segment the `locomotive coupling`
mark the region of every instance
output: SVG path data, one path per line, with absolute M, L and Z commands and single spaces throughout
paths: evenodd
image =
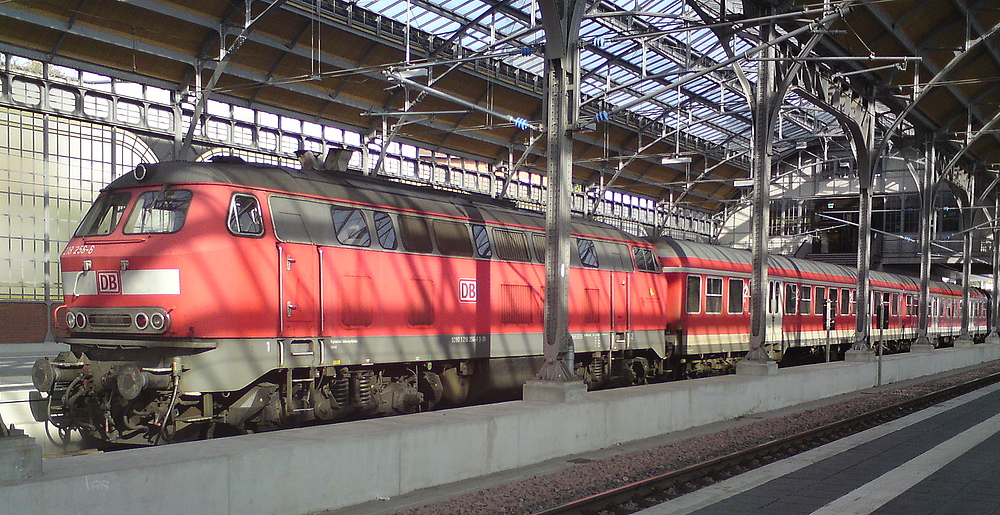
M 141 369 L 133 364 L 126 364 L 119 367 L 116 376 L 117 388 L 122 397 L 128 400 L 135 400 L 144 390 L 161 390 L 169 388 L 172 382 L 171 368 Z

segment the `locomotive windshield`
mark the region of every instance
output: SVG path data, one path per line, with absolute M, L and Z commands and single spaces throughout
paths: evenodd
M 172 233 L 180 230 L 183 226 L 192 197 L 191 190 L 159 190 L 157 191 L 148 191 L 140 195 L 124 228 L 124 234 L 143 234 Z
M 74 237 L 97 236 L 108 235 L 117 227 L 130 200 L 130 194 L 123 192 L 118 192 L 101 196 L 90 209 L 75 233 Z

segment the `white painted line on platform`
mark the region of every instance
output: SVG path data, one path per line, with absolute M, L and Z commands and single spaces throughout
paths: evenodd
M 868 514 L 897 497 L 943 467 L 1000 431 L 1000 413 L 942 443 L 814 512 L 813 515 Z
M 832 456 L 851 450 L 856 447 L 928 419 L 978 398 L 1000 390 L 1000 382 L 944 402 L 896 420 L 835 441 L 803 453 L 764 466 L 636 513 L 639 515 L 684 515 L 709 506 L 762 485 L 776 478 L 784 476 Z

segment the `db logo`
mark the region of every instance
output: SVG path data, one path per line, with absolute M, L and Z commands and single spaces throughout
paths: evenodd
M 96 276 L 98 293 L 101 294 L 121 294 L 121 279 L 119 271 L 99 271 Z
M 477 282 L 473 279 L 459 279 L 459 286 L 460 294 L 459 298 L 460 302 L 477 302 Z

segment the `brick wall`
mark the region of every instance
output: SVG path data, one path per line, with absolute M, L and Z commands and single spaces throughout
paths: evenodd
M 44 303 L 36 302 L 0 302 L 0 343 L 28 343 L 43 342 L 46 336 L 47 308 Z

